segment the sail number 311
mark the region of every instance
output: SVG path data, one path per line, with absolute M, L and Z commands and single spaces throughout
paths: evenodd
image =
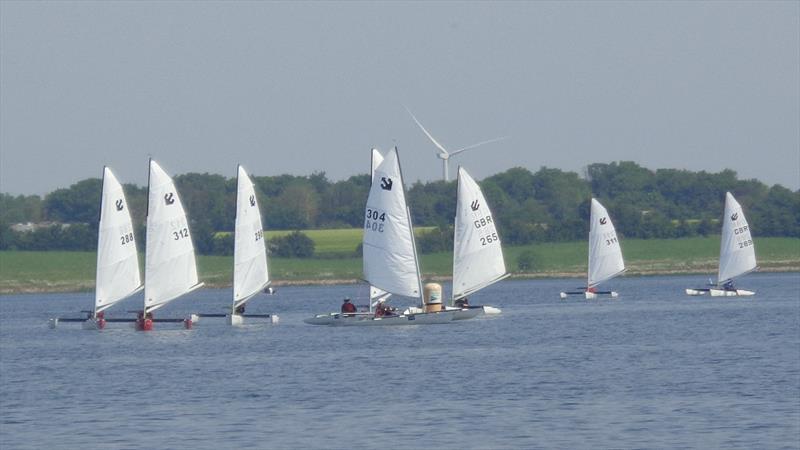
M 386 219 L 386 213 L 371 209 L 367 208 L 366 212 L 365 229 L 368 230 L 380 232 L 382 233 L 384 230 L 384 223 Z

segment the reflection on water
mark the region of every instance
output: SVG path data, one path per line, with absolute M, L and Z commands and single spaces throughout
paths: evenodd
M 510 448 L 690 447 L 797 448 L 800 425 L 800 274 L 753 274 L 740 283 L 757 291 L 756 297 L 739 299 L 686 297 L 682 289 L 704 282 L 704 277 L 626 277 L 610 283 L 620 294 L 619 300 L 560 300 L 557 293 L 580 282 L 573 280 L 505 281 L 472 297 L 472 302 L 501 306 L 503 316 L 443 325 L 400 327 L 331 328 L 302 324 L 302 319 L 314 313 L 337 310 L 345 295 L 365 304 L 367 286 L 288 287 L 254 300 L 247 312 L 280 314 L 278 326 L 254 320 L 232 329 L 219 319 L 204 319 L 188 332 L 173 324 L 157 324 L 154 333 L 135 332 L 129 324 L 112 323 L 102 332 L 82 331 L 78 324 L 65 324 L 54 330 L 47 329 L 47 318 L 89 308 L 92 294 L 0 296 L 0 447 L 5 448 L 324 448 Z M 178 317 L 193 312 L 220 312 L 230 304 L 229 290 L 199 291 L 158 311 L 160 317 Z M 138 307 L 140 297 L 120 306 L 117 315 Z

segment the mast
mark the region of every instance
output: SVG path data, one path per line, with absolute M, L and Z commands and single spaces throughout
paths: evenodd
M 92 317 L 95 317 L 97 313 L 98 303 L 98 287 L 97 282 L 100 269 L 101 260 L 100 237 L 102 224 L 101 222 L 103 214 L 103 207 L 105 191 L 105 175 L 107 166 L 103 165 L 103 174 L 101 180 L 101 191 L 99 211 L 97 221 L 98 225 L 97 240 L 98 246 L 96 258 L 95 296 L 95 300 L 92 315 Z

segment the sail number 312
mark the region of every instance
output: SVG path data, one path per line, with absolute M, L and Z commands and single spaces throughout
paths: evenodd
M 386 213 L 371 209 L 367 208 L 366 212 L 365 229 L 368 230 L 380 232 L 382 233 L 384 230 L 384 223 L 386 219 Z
M 189 237 L 189 233 L 187 228 L 184 228 L 179 230 L 172 233 L 174 238 L 174 240 L 179 240 L 183 238 L 187 238 Z

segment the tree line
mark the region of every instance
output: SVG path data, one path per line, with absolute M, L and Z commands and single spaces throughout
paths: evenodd
M 732 169 L 715 173 L 670 169 L 649 170 L 633 162 L 591 163 L 583 174 L 544 167 L 535 172 L 519 166 L 486 178 L 479 182 L 494 214 L 502 238 L 507 245 L 520 245 L 534 242 L 581 240 L 587 236 L 590 198 L 598 198 L 607 208 L 620 236 L 632 238 L 674 238 L 718 233 L 724 205 L 724 192 L 731 191 L 742 205 L 756 236 L 800 236 L 800 191 L 792 191 L 780 185 L 768 186 L 757 180 L 740 180 Z M 43 197 L 0 194 L 0 249 L 41 250 L 91 250 L 95 248 L 102 180 L 91 178 L 52 192 Z M 362 226 L 364 207 L 370 184 L 369 174 L 355 175 L 341 181 L 330 181 L 323 172 L 304 176 L 252 176 L 263 212 L 265 229 L 296 230 L 319 228 L 349 228 Z M 225 254 L 233 251 L 229 234 L 234 228 L 236 179 L 208 173 L 187 173 L 173 178 L 188 214 L 195 244 L 201 254 Z M 451 247 L 456 198 L 456 181 L 415 182 L 407 191 L 414 225 L 437 227 L 418 241 L 422 252 L 445 250 Z M 124 188 L 140 241 L 144 242 L 147 188 L 126 183 Z M 11 225 L 26 222 L 54 222 L 54 226 L 40 228 L 32 232 L 15 231 Z

